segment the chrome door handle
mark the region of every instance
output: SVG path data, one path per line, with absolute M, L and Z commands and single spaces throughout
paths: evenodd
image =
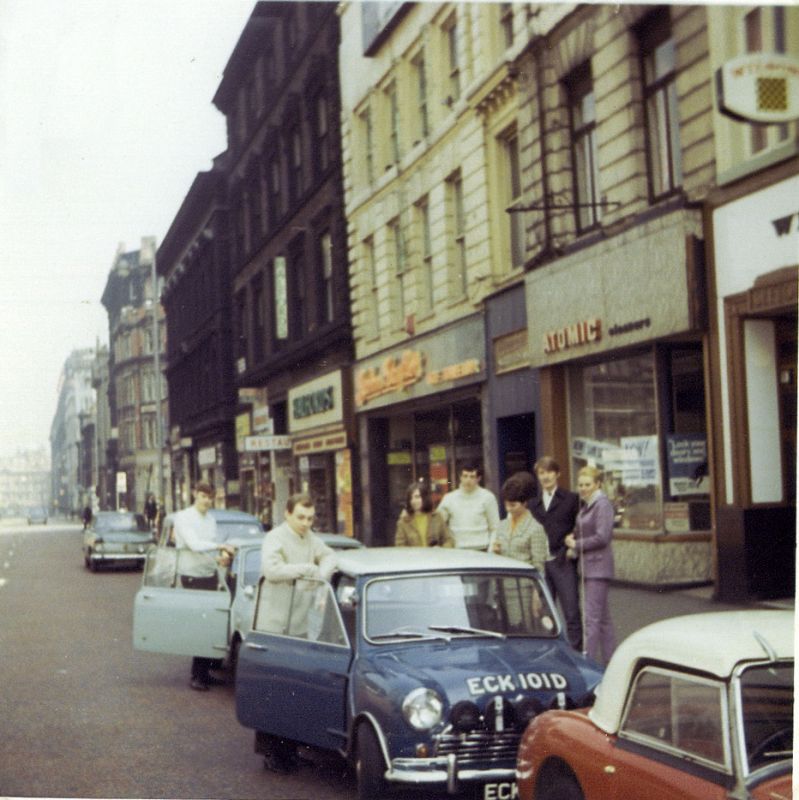
M 260 651 L 267 651 L 268 649 L 266 646 L 253 643 L 247 642 L 244 644 L 245 648 Z

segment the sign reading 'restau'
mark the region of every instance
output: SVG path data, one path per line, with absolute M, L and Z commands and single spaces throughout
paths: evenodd
M 566 349 L 600 341 L 601 337 L 601 320 L 597 318 L 591 318 L 551 331 L 546 332 L 544 336 L 544 352 L 549 355 Z

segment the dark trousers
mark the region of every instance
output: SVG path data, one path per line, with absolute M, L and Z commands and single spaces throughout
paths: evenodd
M 545 575 L 547 586 L 554 599 L 559 601 L 566 624 L 567 637 L 571 645 L 577 650 L 582 650 L 583 631 L 579 603 L 578 577 L 576 561 L 563 556 L 545 562 Z

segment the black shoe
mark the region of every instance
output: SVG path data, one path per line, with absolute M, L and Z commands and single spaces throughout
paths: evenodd
M 209 683 L 198 678 L 193 678 L 190 682 L 190 686 L 193 690 L 200 691 L 208 691 L 210 688 Z
M 280 774 L 289 774 L 297 771 L 298 767 L 298 763 L 296 757 L 284 756 L 277 756 L 273 754 L 269 754 L 264 757 L 264 768 L 272 772 Z
M 209 675 L 206 680 L 206 684 L 209 686 L 218 686 L 227 685 L 227 680 L 217 678 L 213 676 Z

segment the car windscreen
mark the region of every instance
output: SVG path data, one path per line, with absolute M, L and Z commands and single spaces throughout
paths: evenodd
M 133 531 L 147 533 L 151 531 L 143 515 L 131 513 L 127 514 L 121 513 L 119 514 L 98 516 L 95 520 L 94 525 L 94 529 L 99 532 L 122 532 Z
M 556 617 L 541 589 L 540 583 L 531 575 L 512 574 L 439 573 L 376 579 L 367 584 L 365 601 L 365 631 L 367 638 L 376 641 L 403 639 L 472 636 L 524 636 L 549 637 L 557 635 Z
M 224 542 L 233 539 L 237 539 L 256 538 L 264 535 L 263 527 L 259 524 L 254 522 L 230 521 L 232 522 L 217 520 L 217 542 Z
M 793 662 L 753 666 L 744 670 L 739 677 L 740 701 L 746 752 L 750 771 L 770 763 L 792 757 L 793 743 L 793 702 L 794 698 L 793 679 Z

